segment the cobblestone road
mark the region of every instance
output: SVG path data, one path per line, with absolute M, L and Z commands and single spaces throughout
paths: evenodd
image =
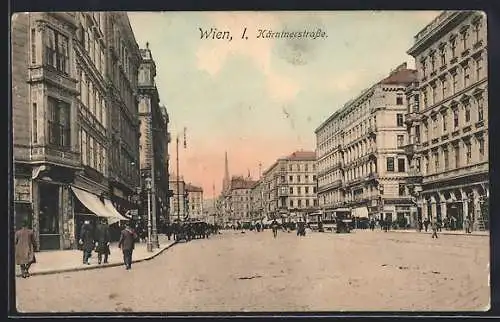
M 136 264 L 129 272 L 120 267 L 17 279 L 17 305 L 21 312 L 51 312 L 168 311 L 347 311 L 422 310 L 426 311 L 485 310 L 489 308 L 489 241 L 487 237 L 458 236 L 442 236 L 437 240 L 430 239 L 430 235 L 373 231 L 357 231 L 351 234 L 312 233 L 299 239 L 294 233 L 280 233 L 277 239 L 273 239 L 271 231 L 238 233 L 230 231 L 206 240 L 196 240 L 189 243 L 178 244 L 153 260 Z

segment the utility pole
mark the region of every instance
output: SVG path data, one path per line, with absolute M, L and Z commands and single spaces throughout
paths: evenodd
M 150 169 L 151 187 L 151 197 L 152 219 L 152 243 L 154 247 L 159 248 L 159 243 L 157 231 L 157 212 L 156 189 L 156 184 L 155 161 L 155 156 L 156 156 L 154 148 L 154 132 L 155 130 L 153 126 L 153 121 L 151 117 L 150 124 L 152 133 L 151 138 L 151 147 L 150 151 L 152 151 L 151 165 Z
M 176 140 L 176 164 L 177 180 L 176 178 L 177 192 L 177 219 L 180 224 L 180 184 L 179 165 L 179 138 L 177 135 Z

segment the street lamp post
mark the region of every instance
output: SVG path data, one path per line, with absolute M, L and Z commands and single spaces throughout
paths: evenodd
M 148 222 L 147 227 L 148 231 L 147 250 L 148 252 L 152 252 L 153 248 L 152 240 L 151 235 L 152 237 L 152 221 L 151 200 L 151 178 L 147 177 L 149 178 L 144 179 L 146 180 L 146 186 L 148 197 Z

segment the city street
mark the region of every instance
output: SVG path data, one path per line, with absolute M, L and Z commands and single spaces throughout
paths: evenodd
M 358 230 L 350 234 L 310 233 L 301 239 L 294 233 L 280 232 L 276 240 L 269 229 L 261 233 L 253 232 L 225 231 L 220 235 L 175 245 L 153 260 L 136 264 L 128 271 L 121 267 L 31 277 L 27 279 L 16 278 L 16 291 L 18 310 L 24 312 L 117 312 L 236 311 L 380 311 L 397 310 L 446 311 L 487 310 L 489 306 L 489 237 L 442 235 L 437 240 L 426 234 Z

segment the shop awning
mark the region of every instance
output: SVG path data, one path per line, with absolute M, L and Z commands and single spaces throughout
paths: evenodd
M 352 213 L 352 214 L 354 217 L 363 218 L 368 218 L 368 211 L 367 207 L 356 207 L 358 208 L 353 208 Z
M 120 214 L 113 205 L 111 201 L 108 199 L 104 199 L 104 206 L 108 209 L 110 213 L 114 215 L 114 218 L 118 219 L 120 221 L 129 221 L 129 219 Z
M 94 214 L 99 217 L 108 218 L 108 224 L 110 225 L 120 220 L 128 220 L 119 214 L 108 199 L 105 199 L 105 202 L 108 201 L 112 208 L 112 209 L 100 200 L 98 196 L 81 189 L 75 187 L 71 187 L 76 196 L 88 210 L 89 210 Z

